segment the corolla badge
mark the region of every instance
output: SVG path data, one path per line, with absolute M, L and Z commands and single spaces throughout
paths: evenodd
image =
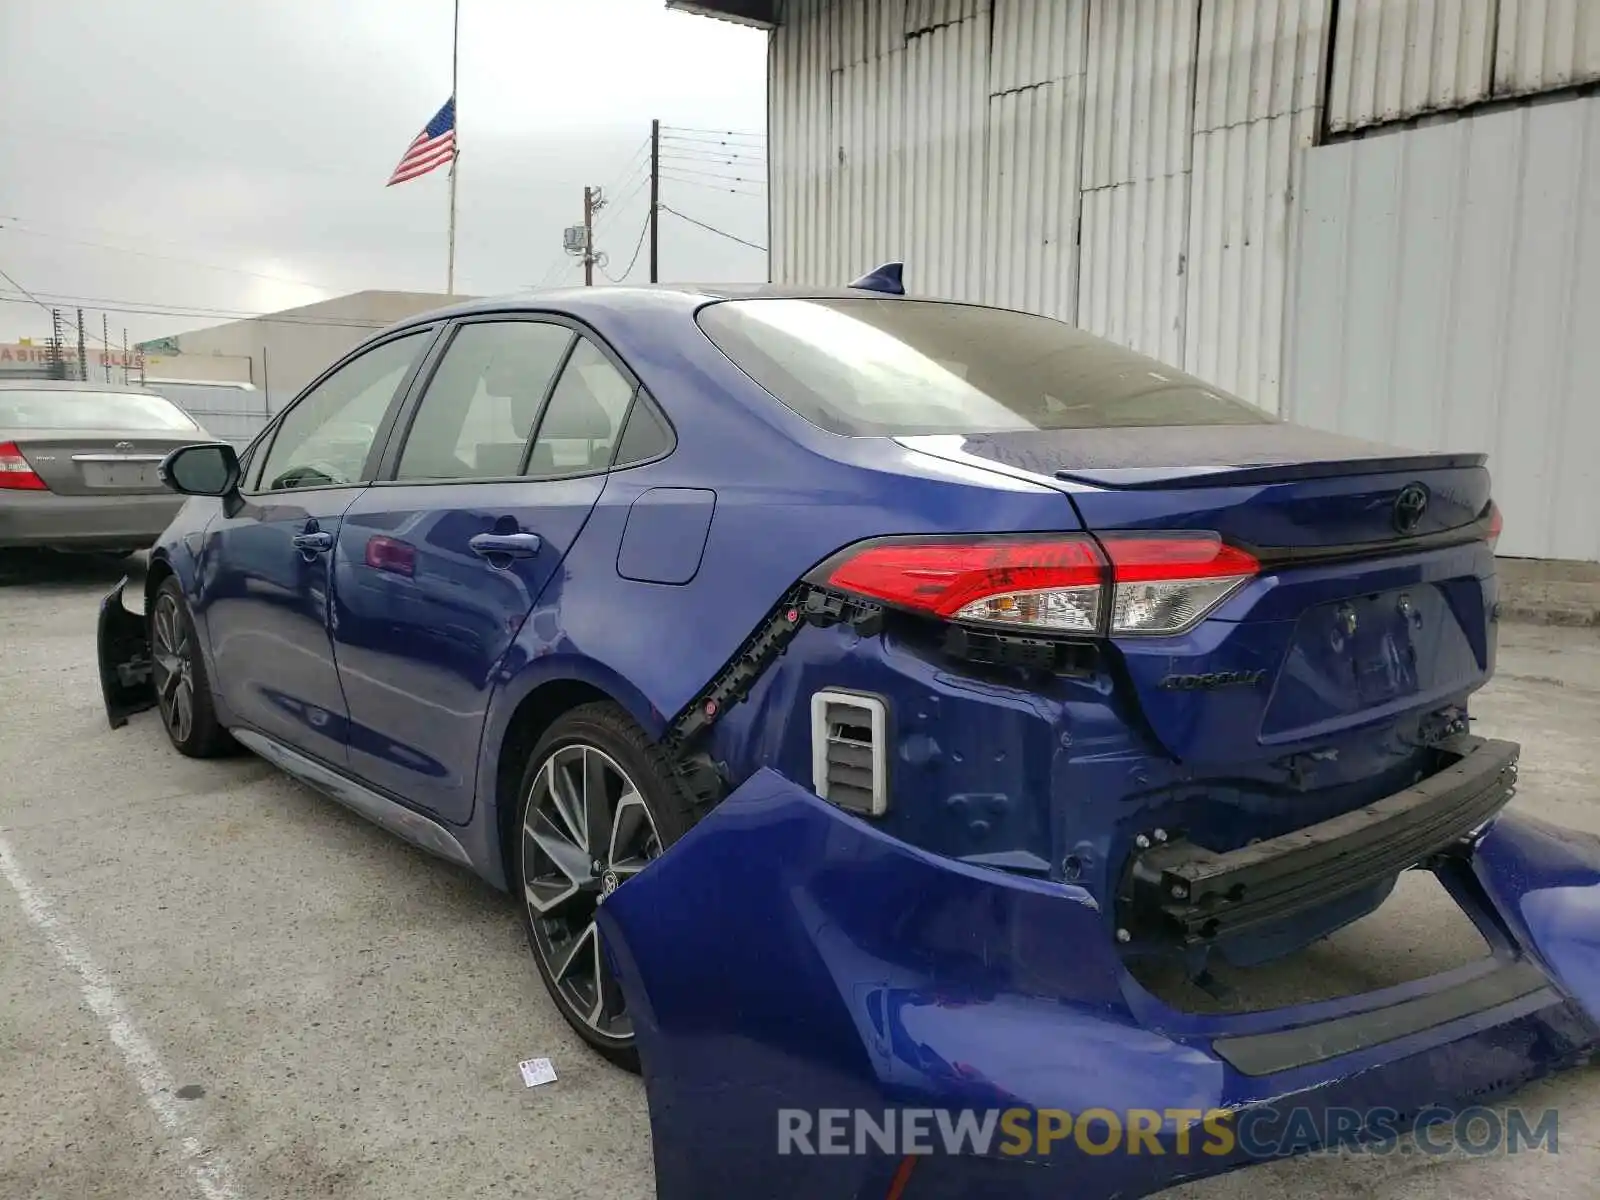
M 1393 521 L 1395 529 L 1402 534 L 1411 534 L 1418 527 L 1429 505 L 1429 492 L 1421 483 L 1411 483 L 1402 488 L 1395 502 L 1393 512 Z
M 1159 687 L 1164 690 L 1186 691 L 1199 690 L 1212 690 L 1229 687 L 1251 687 L 1259 685 L 1266 677 L 1266 670 L 1242 671 L 1224 671 L 1199 674 L 1172 674 L 1160 679 Z

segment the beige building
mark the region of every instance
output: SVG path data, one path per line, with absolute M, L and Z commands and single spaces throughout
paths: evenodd
M 140 343 L 149 383 L 159 379 L 249 383 L 267 395 L 271 410 L 275 412 L 327 366 L 370 334 L 406 317 L 468 299 L 462 296 L 370 290 L 245 320 L 239 320 Z

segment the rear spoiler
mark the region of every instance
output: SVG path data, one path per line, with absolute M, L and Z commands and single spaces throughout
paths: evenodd
M 1056 470 L 1053 477 L 1065 481 L 1119 489 L 1171 489 L 1232 486 L 1343 476 L 1485 467 L 1488 456 L 1480 453 L 1451 453 L 1447 454 L 1384 455 L 1312 461 L 1254 464 L 1177 467 L 1081 468 Z

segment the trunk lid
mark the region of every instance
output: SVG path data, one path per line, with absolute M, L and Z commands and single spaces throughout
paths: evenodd
M 118 430 L 36 429 L 0 435 L 0 440 L 11 440 L 48 488 L 59 495 L 134 495 L 164 492 L 156 468 L 170 450 L 205 439 L 203 435 L 134 432 Z
M 1179 636 L 1115 638 L 1129 695 L 1152 732 L 1172 755 L 1191 765 L 1241 764 L 1312 751 L 1361 729 L 1377 732 L 1419 712 L 1456 705 L 1487 680 L 1493 665 L 1494 560 L 1486 535 L 1491 483 L 1481 455 L 1417 453 L 1276 422 L 1242 426 L 1077 429 L 974 435 L 963 439 L 959 456 L 1053 481 L 1068 492 L 1086 528 L 1098 534 L 1120 531 L 1213 531 L 1261 559 L 1261 571 L 1191 630 Z

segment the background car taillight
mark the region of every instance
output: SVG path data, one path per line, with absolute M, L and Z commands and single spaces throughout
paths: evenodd
M 1107 534 L 1098 539 L 1086 534 L 921 539 L 897 538 L 868 542 L 842 552 L 809 577 L 813 583 L 903 609 L 965 624 L 1055 633 L 1161 635 L 1185 632 L 1259 571 L 1259 563 L 1252 555 L 1226 544 L 1214 533 Z
M 10 442 L 0 443 L 0 489 L 19 490 L 48 490 L 47 486 L 34 470 L 15 444 Z

